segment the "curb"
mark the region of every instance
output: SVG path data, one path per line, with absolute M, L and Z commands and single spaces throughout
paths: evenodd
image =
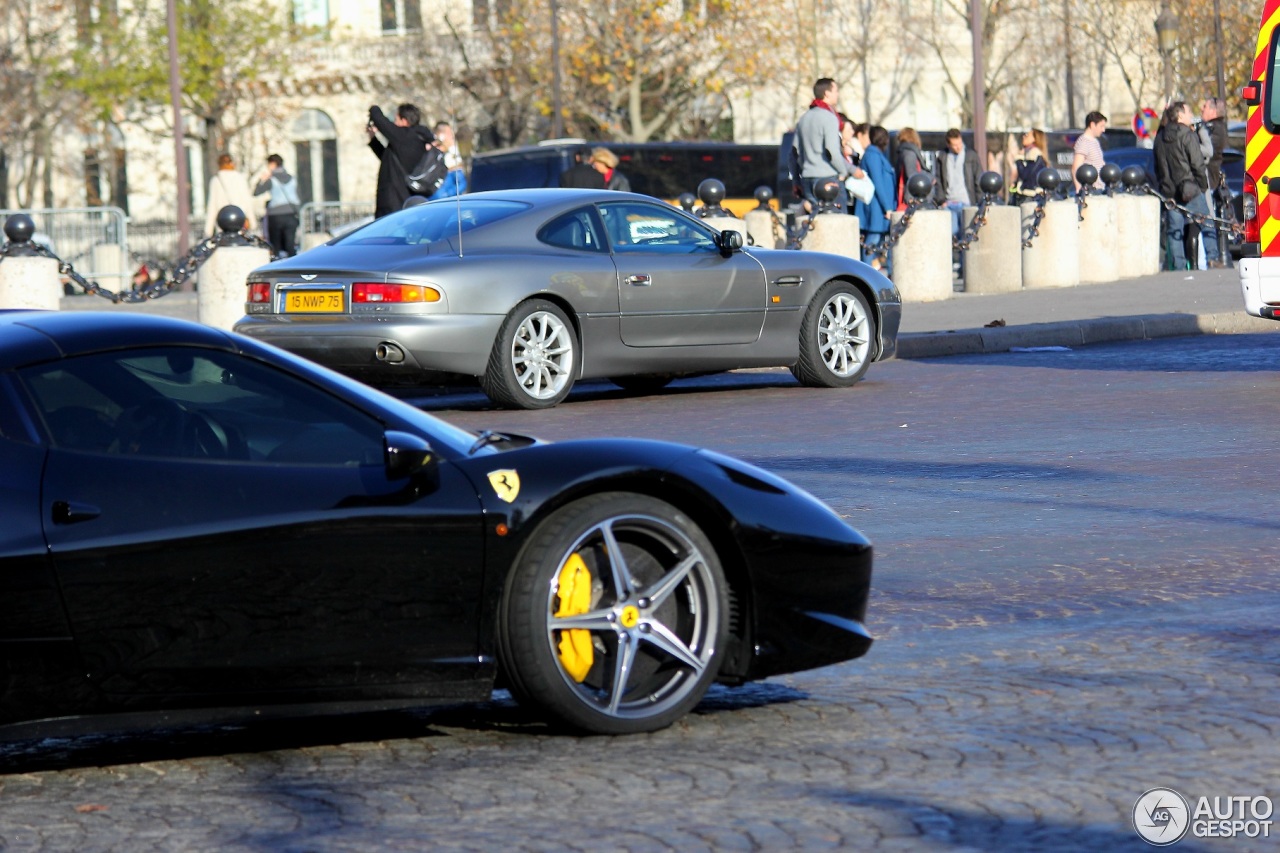
M 1053 346 L 1079 347 L 1087 344 L 1206 334 L 1239 334 L 1280 331 L 1280 322 L 1251 316 L 1240 312 L 1205 314 L 1157 314 L 987 328 L 901 334 L 898 338 L 896 357 L 902 359 L 927 358 L 954 355 L 1008 352 L 1012 347 Z

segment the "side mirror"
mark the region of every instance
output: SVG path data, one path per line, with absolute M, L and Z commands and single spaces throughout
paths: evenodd
M 739 231 L 731 229 L 727 229 L 720 232 L 717 241 L 721 253 L 727 257 L 734 252 L 742 249 L 743 245 L 743 240 L 742 235 Z
M 384 434 L 384 460 L 387 477 L 392 480 L 411 478 L 425 479 L 434 484 L 437 477 L 438 461 L 429 443 L 422 436 L 400 431 L 390 430 Z

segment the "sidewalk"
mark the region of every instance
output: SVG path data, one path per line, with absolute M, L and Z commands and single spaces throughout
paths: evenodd
M 1111 283 L 993 295 L 958 294 L 939 302 L 904 304 L 898 351 L 899 358 L 921 358 L 957 354 L 1007 351 L 1011 347 L 1038 346 L 1077 346 L 1081 344 L 1183 335 L 1280 331 L 1280 323 L 1245 315 L 1237 269 L 1158 273 L 1154 276 Z M 114 305 L 104 299 L 82 295 L 62 298 L 61 310 L 135 310 L 196 320 L 196 294 L 179 292 L 137 305 Z M 1003 327 L 986 328 L 987 323 L 1003 319 Z
M 898 352 L 899 358 L 922 358 L 946 355 L 1006 351 L 1013 347 L 1040 346 L 1075 346 L 1092 343 L 1186 335 L 1280 331 L 1280 322 L 1251 317 L 1245 313 L 1237 268 L 1201 271 L 1163 272 L 1153 276 L 1110 283 L 992 295 L 958 294 L 949 299 L 930 303 L 905 303 Z M 1005 326 L 988 328 L 987 324 L 1002 319 Z

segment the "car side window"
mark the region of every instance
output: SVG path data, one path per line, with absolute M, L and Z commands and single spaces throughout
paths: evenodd
M 339 399 L 299 379 L 254 360 L 226 352 L 190 347 L 164 347 L 89 355 L 25 369 L 19 373 L 55 447 L 68 450 L 119 455 L 202 460 L 350 466 L 382 464 L 383 425 Z
M 607 251 L 598 229 L 595 218 L 589 208 L 583 208 L 555 218 L 540 229 L 537 236 L 540 241 L 555 247 L 583 251 L 602 252 Z
M 600 204 L 599 209 L 613 251 L 618 253 L 683 254 L 717 251 L 713 230 L 669 206 L 631 202 Z

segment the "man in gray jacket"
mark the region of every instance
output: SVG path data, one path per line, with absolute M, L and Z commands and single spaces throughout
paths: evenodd
M 813 190 L 819 180 L 834 178 L 840 183 L 836 202 L 842 211 L 848 208 L 848 198 L 844 182 L 850 172 L 850 165 L 843 156 L 840 134 L 840 120 L 835 110 L 838 99 L 838 86 L 832 78 L 819 78 L 813 86 L 814 99 L 809 108 L 799 119 L 796 126 L 791 154 L 793 174 L 799 177 L 803 199 L 815 206 L 818 202 Z
M 284 168 L 282 156 L 273 153 L 267 157 L 267 167 L 259 176 L 253 192 L 255 196 L 270 192 L 266 208 L 266 221 L 268 241 L 272 247 L 274 257 L 288 257 L 296 254 L 296 235 L 299 225 L 299 215 L 301 203 L 296 181 Z

